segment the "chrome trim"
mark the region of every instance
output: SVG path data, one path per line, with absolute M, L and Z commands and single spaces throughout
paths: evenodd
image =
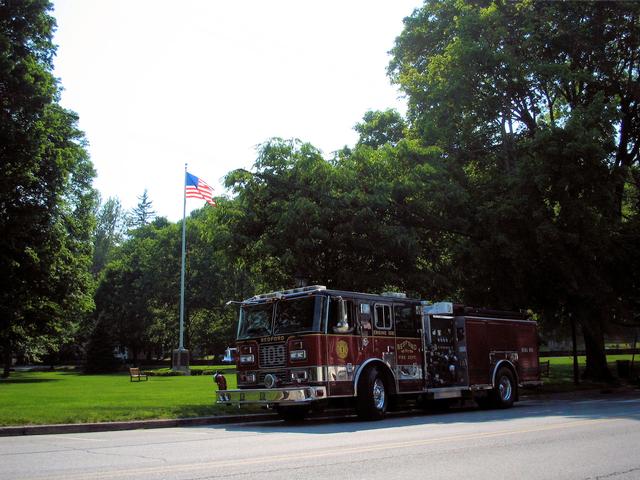
M 264 389 L 237 390 L 221 390 L 216 392 L 218 404 L 235 404 L 239 405 L 252 404 L 259 404 L 263 405 L 276 404 L 296 404 L 307 403 L 327 399 L 327 394 L 326 387 L 322 386 L 311 386 L 307 387 Z
M 383 366 L 387 368 L 391 373 L 397 392 L 398 385 L 398 381 L 394 371 L 388 367 L 389 366 L 380 359 L 376 358 L 370 358 L 362 364 L 360 366 L 357 370 L 354 380 L 354 396 L 357 396 L 358 393 L 357 388 L 359 380 L 361 374 L 365 369 L 365 367 L 372 363 L 378 363 Z
M 322 366 L 312 366 L 307 368 L 309 372 L 309 377 L 310 381 L 319 382 L 325 382 L 327 378 L 326 371 L 326 367 Z
M 284 341 L 279 343 L 267 344 L 260 344 L 258 352 L 258 361 L 259 367 L 263 369 L 270 368 L 286 368 L 288 358 L 287 345 Z
M 433 400 L 440 399 L 455 398 L 459 398 L 463 396 L 463 389 L 457 388 L 458 389 L 444 388 L 445 389 L 440 389 L 428 390 L 433 396 Z
M 508 376 L 502 376 L 497 387 L 497 392 L 502 402 L 507 402 L 511 400 L 514 391 L 514 387 L 511 382 Z
M 511 322 L 524 323 L 533 324 L 537 324 L 537 322 L 533 320 L 514 319 L 506 318 L 491 317 L 487 317 L 468 315 L 461 315 L 468 319 L 481 320 L 505 321 Z
M 237 386 L 246 387 L 255 387 L 259 385 L 264 381 L 264 377 L 268 374 L 274 374 L 278 375 L 282 378 L 289 384 L 293 383 L 295 385 L 291 378 L 292 372 L 299 372 L 303 370 L 308 371 L 308 381 L 321 383 L 326 381 L 326 367 L 322 366 L 294 366 L 296 367 L 291 367 L 275 369 L 265 369 L 245 371 L 237 372 L 239 385 Z M 256 378 L 256 382 L 240 382 L 240 376 L 244 374 L 255 374 Z
M 378 377 L 375 380 L 372 391 L 372 396 L 374 404 L 376 410 L 383 411 L 386 403 L 386 393 L 384 383 L 382 379 Z
M 430 392 L 440 392 L 459 391 L 465 389 L 466 389 L 466 387 L 462 387 L 457 386 L 453 387 L 447 387 L 435 388 L 431 388 L 426 391 Z
M 357 366 L 349 368 L 347 365 L 339 365 L 335 366 L 327 366 L 327 379 L 329 382 L 346 381 L 354 381 L 354 373 L 357 368 Z
M 512 371 L 513 371 L 515 376 L 514 381 L 518 385 L 519 381 L 517 370 L 514 364 L 510 361 L 506 359 L 500 359 L 496 364 L 493 371 L 492 376 L 492 386 L 494 387 L 496 386 L 495 381 L 496 383 L 496 375 L 502 363 L 505 363 L 511 366 Z
M 407 380 L 423 380 L 423 371 L 422 366 L 415 364 L 410 365 L 396 365 L 396 374 L 398 381 Z
M 489 384 L 478 384 L 476 385 L 469 386 L 471 391 L 484 390 L 489 390 L 493 389 L 493 385 Z
M 533 387 L 537 386 L 541 386 L 545 383 L 541 380 L 539 381 L 526 381 L 519 384 L 519 386 L 525 387 L 529 387 L 529 386 Z

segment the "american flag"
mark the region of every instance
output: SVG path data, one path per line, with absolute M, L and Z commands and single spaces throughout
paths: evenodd
M 187 172 L 186 177 L 185 190 L 186 198 L 194 198 L 203 199 L 212 206 L 216 206 L 215 200 L 213 198 L 213 189 L 205 182 L 201 179 Z

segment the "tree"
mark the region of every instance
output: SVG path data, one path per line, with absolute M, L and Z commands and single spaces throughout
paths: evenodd
M 358 143 L 362 145 L 366 145 L 375 148 L 388 144 L 396 145 L 400 140 L 404 138 L 404 131 L 406 128 L 406 122 L 396 110 L 390 109 L 384 111 L 370 111 L 366 112 L 363 118 L 363 122 L 358 124 L 354 127 L 360 136 Z
M 395 146 L 391 141 L 377 148 L 361 143 L 353 150 L 344 150 L 332 161 L 326 161 L 314 147 L 296 140 L 284 140 L 275 138 L 261 146 L 253 173 L 238 169 L 227 176 L 227 186 L 234 188 L 239 212 L 231 224 L 234 255 L 243 258 L 252 269 L 265 280 L 265 288 L 291 287 L 299 276 L 311 283 L 318 283 L 337 288 L 377 291 L 390 287 L 416 291 L 416 286 L 423 285 L 434 268 L 430 251 L 429 237 L 422 237 L 412 217 L 416 184 L 408 173 L 416 169 L 416 157 L 424 162 L 432 153 L 427 149 L 419 149 L 411 141 L 401 141 Z M 429 170 L 429 165 L 417 169 L 424 172 Z M 369 132 L 380 138 L 372 127 Z
M 608 379 L 603 333 L 610 319 L 629 310 L 630 296 L 617 277 L 629 268 L 629 245 L 639 239 L 637 230 L 630 229 L 639 210 L 626 208 L 625 194 L 637 180 L 632 176 L 638 164 L 640 118 L 638 107 L 640 5 L 633 2 L 492 2 L 467 3 L 450 0 L 432 0 L 405 20 L 405 28 L 397 40 L 389 70 L 393 80 L 408 94 L 411 135 L 442 150 L 449 182 L 465 194 L 435 206 L 450 231 L 462 225 L 453 254 L 467 300 L 509 307 L 528 306 L 544 313 L 547 320 L 570 314 L 582 325 L 587 352 L 587 377 Z
M 152 221 L 155 217 L 155 212 L 152 208 L 152 201 L 148 197 L 147 189 L 145 189 L 140 197 L 138 197 L 139 202 L 132 210 L 130 216 L 130 224 L 132 228 L 138 228 L 146 225 Z
M 165 218 L 156 218 L 153 222 L 135 230 L 115 249 L 111 260 L 101 274 L 95 297 L 96 309 L 94 314 L 95 332 L 92 336 L 91 351 L 98 359 L 110 358 L 113 349 L 105 348 L 110 345 L 128 349 L 136 362 L 140 353 L 161 358 L 178 345 L 178 331 L 180 280 L 181 222 L 169 223 Z M 193 212 L 187 220 L 187 251 L 185 305 L 185 345 L 195 353 L 221 353 L 234 339 L 234 311 L 223 307 L 229 299 L 245 298 L 254 293 L 253 282 L 238 259 L 230 255 L 231 234 L 227 224 L 229 218 L 235 215 L 235 202 L 220 198 L 216 209 L 204 208 Z M 109 344 L 100 339 L 105 328 L 110 332 Z
M 111 259 L 115 248 L 123 241 L 126 230 L 126 221 L 122 206 L 119 199 L 110 197 L 104 203 L 100 204 L 96 212 L 96 226 L 93 236 L 93 243 L 94 247 L 92 268 L 92 272 L 96 277 Z
M 167 258 L 157 253 L 157 240 L 159 233 L 169 223 L 161 217 L 150 224 L 139 228 L 132 233 L 131 237 L 116 253 L 113 260 L 107 265 L 102 274 L 95 295 L 96 310 L 94 315 L 97 321 L 96 328 L 106 324 L 112 333 L 112 337 L 120 347 L 127 348 L 135 363 L 139 353 L 149 349 L 147 332 L 153 321 L 154 316 L 151 306 L 152 299 L 158 294 L 157 284 L 162 281 L 162 277 L 154 275 L 153 265 L 159 256 L 164 262 Z
M 0 282 L 0 348 L 4 362 L 4 376 L 8 375 L 12 357 L 16 350 L 42 346 L 46 349 L 56 349 L 61 335 L 78 316 L 92 307 L 91 293 L 92 281 L 89 273 L 95 194 L 91 186 L 94 172 L 86 150 L 83 133 L 77 129 L 77 116 L 58 105 L 60 86 L 52 74 L 52 60 L 55 50 L 52 39 L 55 22 L 49 13 L 52 4 L 43 0 L 0 2 L 0 233 L 0 269 L 3 273 Z
M 117 345 L 111 326 L 99 317 L 87 343 L 85 373 L 108 373 L 117 371 L 120 365 L 120 363 L 114 355 Z

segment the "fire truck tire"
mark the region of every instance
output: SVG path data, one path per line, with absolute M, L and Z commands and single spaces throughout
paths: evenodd
M 276 410 L 278 414 L 284 421 L 294 423 L 303 421 L 309 412 L 308 406 L 277 406 Z
M 517 388 L 512 371 L 508 368 L 503 368 L 499 369 L 496 375 L 496 382 L 491 396 L 493 401 L 492 402 L 494 407 L 499 408 L 508 408 L 513 405 L 516 395 L 516 388 Z
M 357 408 L 357 413 L 360 418 L 364 420 L 377 420 L 381 419 L 385 416 L 389 402 L 389 391 L 382 375 L 377 368 L 370 368 L 363 373 L 358 385 Z

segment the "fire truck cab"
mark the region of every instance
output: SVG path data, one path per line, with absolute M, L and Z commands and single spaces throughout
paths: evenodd
M 435 303 L 407 298 L 404 294 L 390 293 L 380 295 L 334 290 L 317 285 L 254 296 L 241 302 L 237 338 L 237 389 L 218 389 L 217 402 L 225 404 L 261 404 L 275 409 L 287 420 L 303 418 L 312 407 L 322 407 L 333 402 L 353 401 L 359 417 L 366 419 L 378 419 L 384 416 L 392 396 L 411 396 L 429 400 L 464 398 L 475 399 L 479 404 L 503 408 L 510 407 L 517 398 L 519 386 L 540 385 L 536 323 L 520 313 L 476 309 L 446 302 Z

